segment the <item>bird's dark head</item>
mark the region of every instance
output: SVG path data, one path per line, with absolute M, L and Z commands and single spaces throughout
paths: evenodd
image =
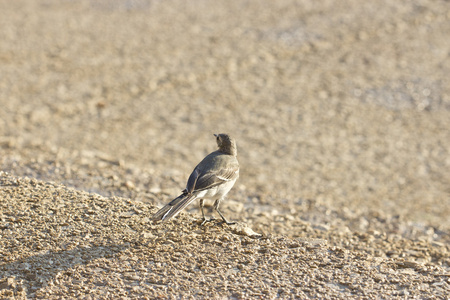
M 223 153 L 235 156 L 237 155 L 237 149 L 235 140 L 231 138 L 228 134 L 222 133 L 220 134 L 214 134 L 215 138 L 216 136 L 216 141 L 219 148 L 219 151 L 223 152 Z

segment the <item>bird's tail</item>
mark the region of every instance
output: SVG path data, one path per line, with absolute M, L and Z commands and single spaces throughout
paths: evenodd
M 152 220 L 155 221 L 162 220 L 160 221 L 165 221 L 175 216 L 180 212 L 193 201 L 196 199 L 196 196 L 192 194 L 185 192 L 182 194 L 174 199 L 162 208 L 152 216 Z

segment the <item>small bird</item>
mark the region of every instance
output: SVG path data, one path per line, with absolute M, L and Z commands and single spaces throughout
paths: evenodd
M 231 225 L 236 222 L 228 222 L 219 209 L 220 202 L 224 199 L 225 195 L 231 190 L 239 176 L 239 164 L 237 158 L 237 149 L 235 140 L 227 134 L 221 134 L 214 134 L 218 146 L 218 150 L 211 153 L 204 158 L 194 169 L 189 178 L 186 186 L 181 195 L 174 199 L 153 215 L 152 220 L 156 221 L 160 220 L 165 221 L 175 216 L 196 199 L 200 199 L 200 204 L 203 220 L 202 225 L 215 219 L 206 220 L 204 212 L 204 200 L 215 200 L 214 207 L 226 224 Z

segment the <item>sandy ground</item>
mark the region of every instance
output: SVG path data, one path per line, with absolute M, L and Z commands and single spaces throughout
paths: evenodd
M 339 1 L 193 1 L 107 0 L 71 1 L 0 1 L 0 299 L 112 298 L 345 298 L 446 298 L 450 291 L 450 5 L 449 1 Z M 195 164 L 216 148 L 213 133 L 227 132 L 237 140 L 241 176 L 221 208 L 226 217 L 239 223 L 231 226 L 214 223 L 199 227 L 200 212 L 196 203 L 168 224 L 151 224 L 151 213 L 179 194 Z

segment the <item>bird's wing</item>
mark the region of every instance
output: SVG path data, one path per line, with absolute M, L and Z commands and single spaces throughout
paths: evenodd
M 216 170 L 207 170 L 202 173 L 200 168 L 196 168 L 191 175 L 188 181 L 187 190 L 191 192 L 205 190 L 221 184 L 225 182 L 236 180 L 239 176 L 239 164 L 228 164 Z
M 185 191 L 188 193 L 192 193 L 194 190 L 197 183 L 198 178 L 201 176 L 201 172 L 199 168 L 199 166 L 197 166 L 193 171 L 190 176 L 188 180 L 187 185 Z

